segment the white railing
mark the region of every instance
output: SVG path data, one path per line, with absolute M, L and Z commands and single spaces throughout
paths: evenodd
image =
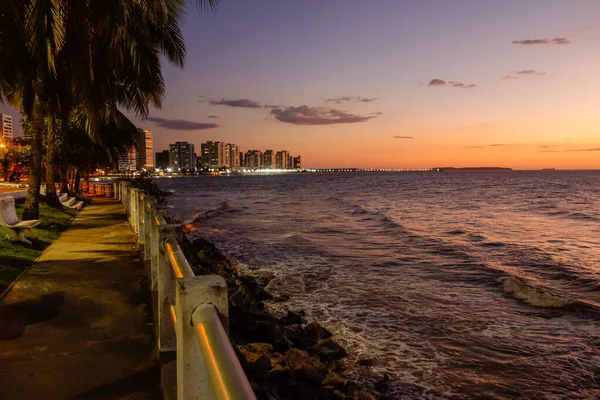
M 195 276 L 177 241 L 175 228 L 181 226 L 166 224 L 163 211 L 152 197 L 130 186 L 128 182 L 122 181 L 114 184 L 114 194 L 125 206 L 130 225 L 138 237 L 139 246 L 145 261 L 149 261 L 151 266 L 151 290 L 157 292 L 157 337 L 159 353 L 176 351 L 177 399 L 252 400 L 256 398 L 235 354 L 228 337 L 228 305 L 227 286 L 223 278 L 217 275 L 207 275 Z

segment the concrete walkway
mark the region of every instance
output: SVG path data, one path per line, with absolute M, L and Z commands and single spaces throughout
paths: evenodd
M 99 198 L 81 211 L 69 229 L 49 247 L 0 303 L 0 399 L 158 399 L 162 395 L 159 387 L 160 369 L 156 355 L 151 321 L 152 317 L 148 304 L 147 278 L 135 246 L 135 237 L 127 223 L 122 205 L 116 201 Z

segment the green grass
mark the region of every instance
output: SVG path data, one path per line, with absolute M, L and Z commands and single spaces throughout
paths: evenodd
M 77 211 L 73 209 L 67 209 L 60 211 L 41 203 L 40 206 L 40 216 L 41 224 L 25 233 L 27 237 L 32 243 L 31 247 L 25 244 L 13 243 L 6 239 L 6 229 L 0 225 L 0 294 L 2 294 L 11 283 L 27 268 L 37 259 L 44 249 L 60 236 L 61 233 L 67 229 L 71 222 Z M 17 214 L 21 218 L 23 209 L 23 201 L 17 203 Z

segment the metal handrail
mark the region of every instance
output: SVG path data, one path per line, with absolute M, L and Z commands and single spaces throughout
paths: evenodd
M 202 304 L 195 309 L 192 315 L 192 323 L 197 332 L 199 343 L 203 354 L 206 370 L 209 376 L 213 391 L 216 400 L 256 400 L 255 395 L 242 369 L 220 320 L 216 308 L 210 304 Z
M 177 344 L 177 390 L 179 398 L 209 398 L 217 400 L 257 400 L 233 349 L 227 333 L 220 318 L 227 318 L 227 285 L 220 276 L 196 276 L 176 239 L 175 229 L 182 224 L 168 224 L 151 197 L 122 183 L 119 195 L 126 206 L 131 225 L 138 234 L 140 244 L 144 246 L 145 259 L 150 260 L 153 284 L 153 290 L 158 290 L 158 334 L 159 350 L 172 351 L 175 337 Z M 196 373 L 194 368 L 180 367 L 180 360 L 182 366 L 203 365 L 203 371 Z
M 165 240 L 165 247 L 169 260 L 171 266 L 176 277 L 177 278 L 193 277 L 195 275 L 188 262 L 179 245 L 175 239 L 172 237 Z

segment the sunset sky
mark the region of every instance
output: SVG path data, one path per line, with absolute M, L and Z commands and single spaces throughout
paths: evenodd
M 185 71 L 164 65 L 167 94 L 162 109 L 152 111 L 149 120 L 135 122 L 155 133 L 155 152 L 166 148 L 171 141 L 186 140 L 199 145 L 205 140 L 215 140 L 236 143 L 243 149 L 288 149 L 293 155 L 302 154 L 304 167 L 328 167 L 420 168 L 438 166 L 504 166 L 518 169 L 557 168 L 600 168 L 600 0 L 412 0 L 244 1 L 222 0 L 216 14 L 202 15 L 191 6 L 184 29 L 188 55 Z M 17 119 L 15 111 L 0 105 L 0 112 L 11 112 Z

